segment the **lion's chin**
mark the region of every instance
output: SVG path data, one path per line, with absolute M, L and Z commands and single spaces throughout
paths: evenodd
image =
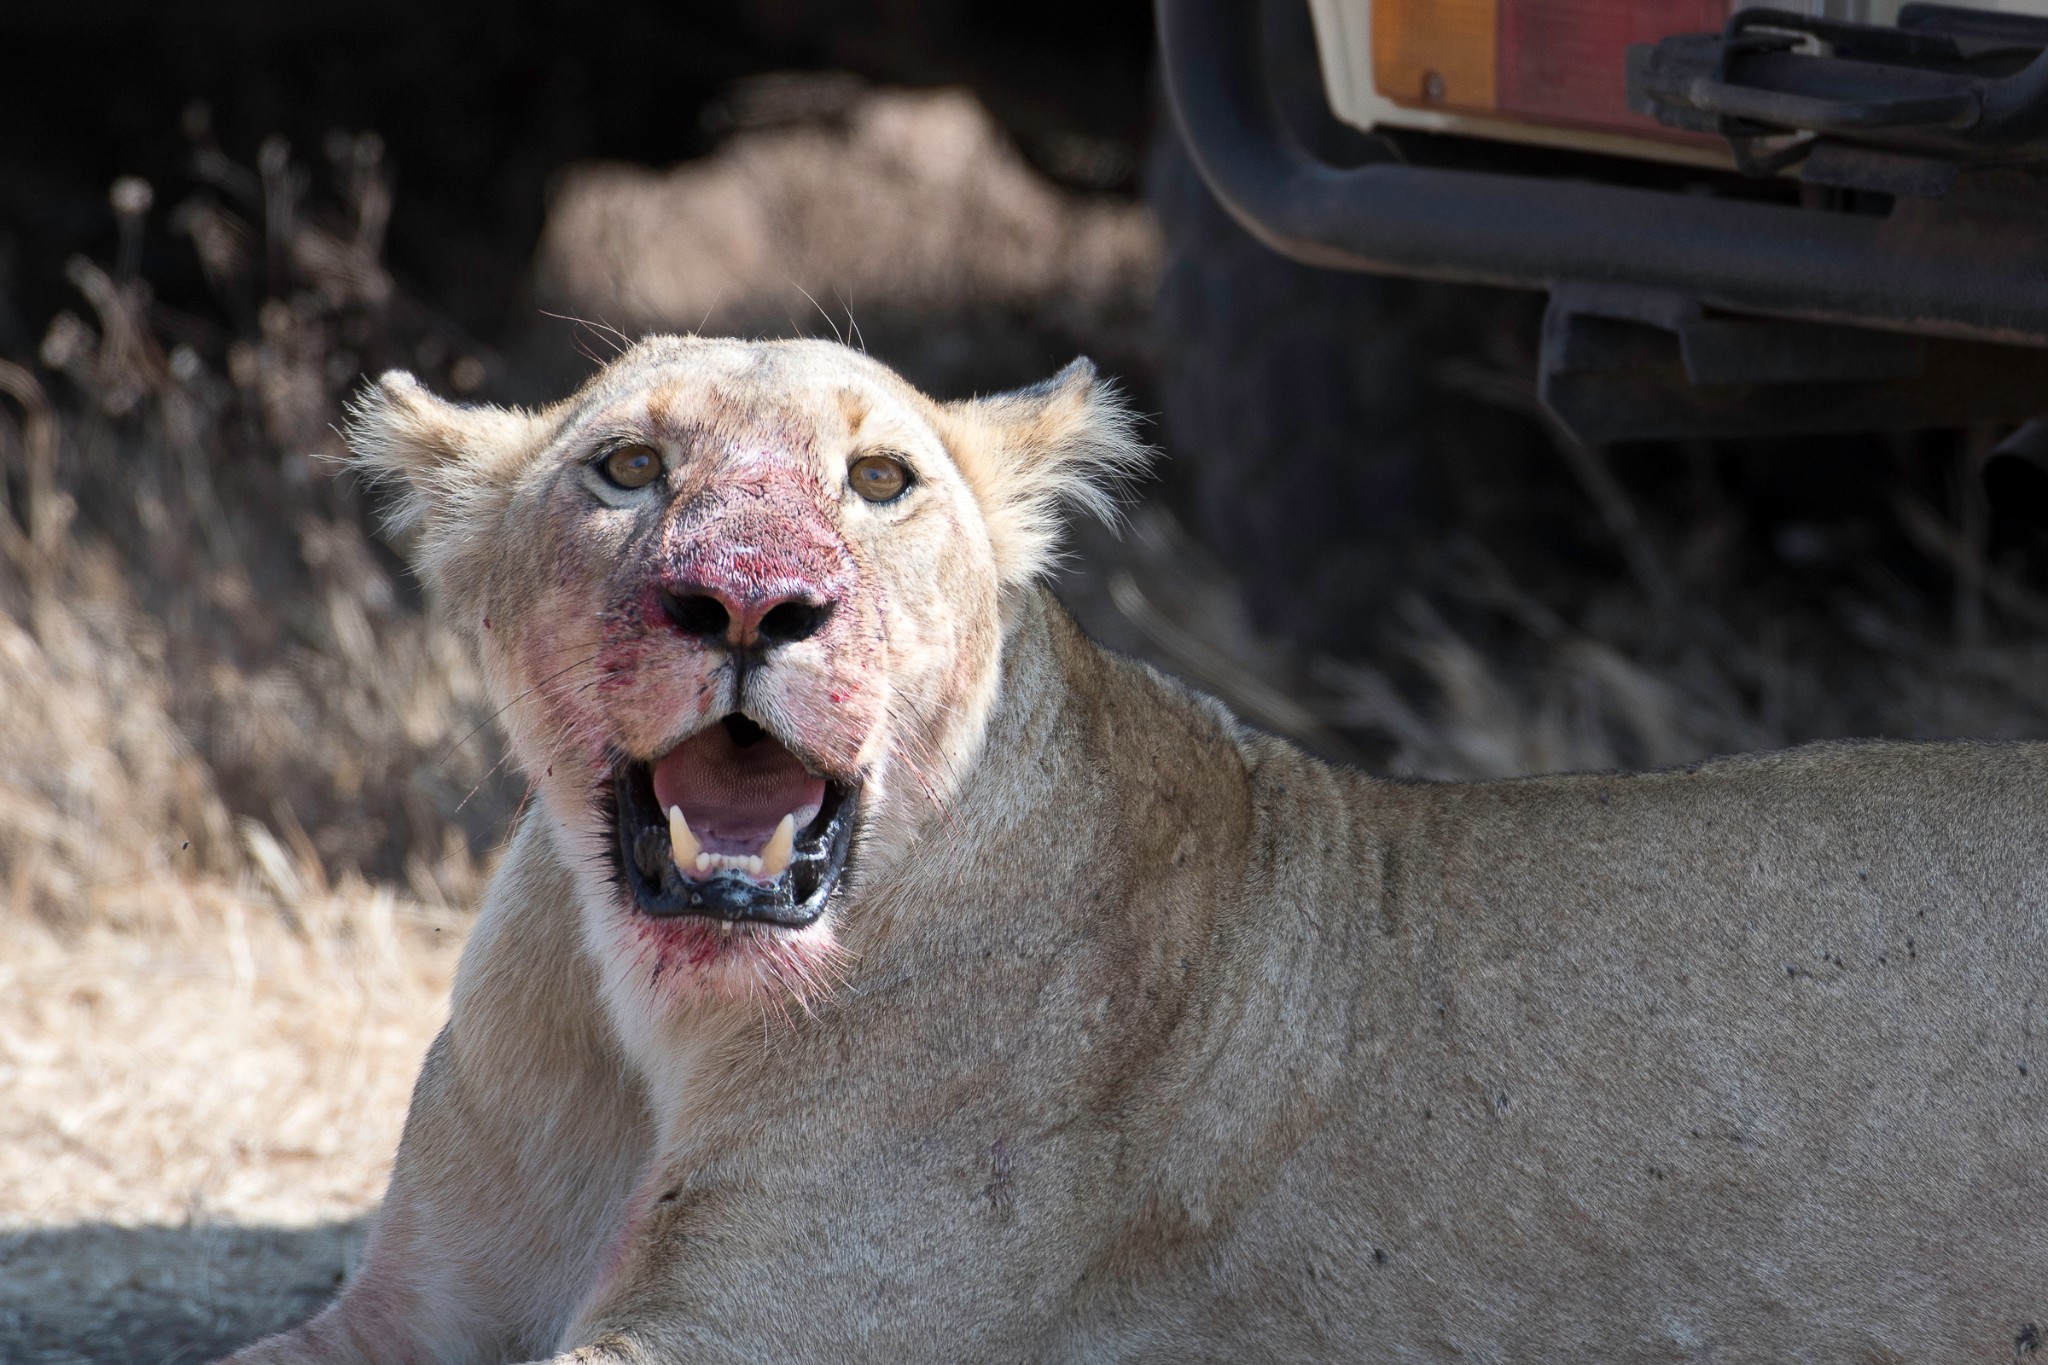
M 752 721 L 735 713 L 650 761 L 620 760 L 613 767 L 610 795 L 615 827 L 614 853 L 619 881 L 637 913 L 656 920 L 700 923 L 716 938 L 730 939 L 738 925 L 800 931 L 822 917 L 851 857 L 862 784 L 811 774 L 790 750 Z
M 636 911 L 630 915 L 630 931 L 620 943 L 625 955 L 620 964 L 644 994 L 641 999 L 662 1015 L 697 1011 L 708 1005 L 742 1005 L 790 1019 L 792 1009 L 810 1013 L 832 996 L 843 980 L 847 957 L 828 918 L 822 916 L 807 927 L 794 929 L 757 921 L 718 920 L 698 915 L 654 917 Z

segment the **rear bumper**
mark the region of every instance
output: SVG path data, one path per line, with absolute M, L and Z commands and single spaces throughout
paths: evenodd
M 1244 227 L 1278 252 L 1309 265 L 1533 289 L 1591 285 L 1682 295 L 1711 310 L 1838 323 L 1979 341 L 2048 347 L 2048 202 L 2034 181 L 2014 187 L 2014 171 L 1965 172 L 1946 199 L 1899 198 L 1888 216 L 1832 212 L 1615 185 L 1405 165 L 1390 161 L 1339 170 L 1310 156 L 1280 124 L 1264 86 L 1257 5 L 1251 0 L 1157 0 L 1166 91 L 1191 156 L 1213 192 Z

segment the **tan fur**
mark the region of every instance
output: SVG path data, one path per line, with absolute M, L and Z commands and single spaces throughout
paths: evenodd
M 357 447 L 407 480 L 429 575 L 451 610 L 467 611 L 540 794 L 489 892 L 445 1032 L 423 1070 L 382 1221 L 362 1272 L 322 1316 L 238 1361 L 506 1361 L 563 1350 L 580 1361 L 1149 1359 L 2000 1361 L 2048 1334 L 2048 752 L 2035 745 L 1832 745 L 1661 772 L 1466 785 L 1389 783 L 1321 764 L 1083 638 L 1029 576 L 1048 551 L 1049 505 L 1130 454 L 1084 373 L 1015 399 L 941 407 L 837 347 L 654 340 L 625 356 L 568 404 L 528 418 L 447 407 L 390 378 L 362 409 Z M 866 442 L 917 459 L 928 511 L 836 510 L 882 641 L 864 675 L 865 635 L 792 664 L 784 701 L 826 675 L 888 690 L 858 732 L 795 707 L 782 721 L 860 756 L 878 786 L 846 895 L 827 915 L 836 984 L 787 1011 L 715 972 L 654 982 L 593 851 L 590 744 L 656 745 L 693 717 L 660 679 L 693 665 L 677 656 L 603 706 L 541 680 L 552 650 L 594 643 L 604 578 L 637 543 L 574 474 L 601 426 L 690 430 L 713 492 L 768 430 L 828 480 Z

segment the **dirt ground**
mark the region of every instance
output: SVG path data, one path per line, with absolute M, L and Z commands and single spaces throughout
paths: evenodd
M 326 167 L 237 167 L 204 145 L 194 186 L 116 191 L 125 232 L 173 236 L 219 286 L 219 315 L 203 324 L 156 309 L 133 260 L 74 264 L 75 310 L 51 321 L 35 364 L 0 363 L 0 1314 L 0 1362 L 196 1362 L 305 1315 L 347 1275 L 382 1187 L 418 1061 L 439 1023 L 472 902 L 521 797 L 474 670 L 375 528 L 374 498 L 340 470 L 333 424 L 357 375 L 402 363 L 445 392 L 520 400 L 561 391 L 623 331 L 660 327 L 847 335 L 943 395 L 1028 383 L 1085 350 L 1153 411 L 1148 310 L 1163 262 L 1158 227 L 1140 205 L 1056 189 L 1028 168 L 965 95 L 896 93 L 816 78 L 750 86 L 728 111 L 733 133 L 716 156 L 671 169 L 585 166 L 559 181 L 533 274 L 531 326 L 479 343 L 397 286 L 379 256 L 392 183 L 375 138 L 330 140 Z M 1988 558 L 1982 529 L 1898 482 L 1872 522 L 1757 521 L 1713 475 L 1656 483 L 1550 431 L 1539 498 L 1516 484 L 1494 500 L 1567 508 L 1553 560 L 1482 516 L 1445 530 L 1424 575 L 1391 589 L 1400 628 L 1368 651 L 1323 657 L 1261 632 L 1259 612 L 1186 527 L 1173 466 L 1141 494 L 1121 535 L 1083 526 L 1057 587 L 1093 634 L 1214 690 L 1256 723 L 1390 773 L 1445 778 L 1672 762 L 1840 733 L 2048 735 L 2048 608 L 2017 562 Z M 1510 375 L 1462 370 L 1433 380 L 1544 428 Z M 255 208 L 232 189 L 261 182 L 277 191 Z M 841 227 L 854 212 L 869 229 L 852 251 Z

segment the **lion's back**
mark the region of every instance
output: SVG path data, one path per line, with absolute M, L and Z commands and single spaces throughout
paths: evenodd
M 2048 1317 L 2048 1237 L 2035 1212 L 2048 1202 L 2048 821 L 2048 745 L 1822 745 L 1642 775 L 1590 775 L 1471 785 L 1389 784 L 1356 777 L 1346 792 L 1359 839 L 1327 886 L 1356 888 L 1332 913 L 1344 960 L 1304 986 L 1351 997 L 1343 1029 L 1292 1044 L 1304 1055 L 1344 1049 L 1350 1084 L 1317 1134 L 1279 1164 L 1269 1194 L 1247 1211 L 1230 1245 L 1274 1269 L 1260 1304 L 1238 1296 L 1197 1308 L 1221 1339 L 1321 1322 L 1340 1340 L 1410 1343 L 1432 1352 L 1613 1358 L 1722 1352 L 1828 1358 L 1995 1359 Z

